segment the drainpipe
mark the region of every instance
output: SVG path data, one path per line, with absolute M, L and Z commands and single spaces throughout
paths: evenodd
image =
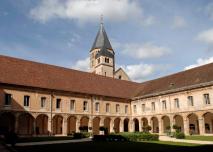
M 51 123 L 50 121 L 51 125 L 51 131 L 50 136 L 52 136 L 53 132 L 53 127 L 52 118 L 53 104 L 53 99 L 54 95 L 53 97 L 53 92 L 51 93 L 50 104 L 50 119 Z

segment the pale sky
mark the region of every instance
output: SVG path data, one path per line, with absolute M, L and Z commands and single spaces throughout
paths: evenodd
M 0 54 L 45 63 L 71 68 L 88 71 L 89 61 L 89 52 L 100 25 L 100 17 L 103 13 L 104 22 L 104 26 L 115 52 L 116 66 L 118 67 L 122 66 L 132 80 L 140 82 L 153 79 L 208 63 L 213 62 L 213 0 L 114 0 L 0 0 Z

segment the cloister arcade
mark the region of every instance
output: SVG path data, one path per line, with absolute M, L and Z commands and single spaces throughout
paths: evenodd
M 101 133 L 99 129 L 102 125 L 107 128 L 107 132 L 113 132 L 117 133 L 122 132 L 126 132 L 143 131 L 143 126 L 151 126 L 151 132 L 154 133 L 165 134 L 169 128 L 172 132 L 172 126 L 175 125 L 179 127 L 180 131 L 186 134 L 213 134 L 213 112 L 192 113 L 188 113 L 168 115 L 160 115 L 137 117 L 134 118 L 128 117 L 93 116 L 71 115 L 53 114 L 52 121 L 49 114 L 42 113 L 38 114 L 24 113 L 0 112 L 0 128 L 3 128 L 8 131 L 12 130 L 16 132 L 20 135 L 26 136 L 39 135 L 68 135 L 74 132 L 79 132 L 81 127 L 86 127 L 88 132 L 92 132 L 94 134 L 99 134 Z

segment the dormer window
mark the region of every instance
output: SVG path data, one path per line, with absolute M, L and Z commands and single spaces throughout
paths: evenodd
M 122 79 L 122 76 L 120 74 L 118 78 L 121 79 Z

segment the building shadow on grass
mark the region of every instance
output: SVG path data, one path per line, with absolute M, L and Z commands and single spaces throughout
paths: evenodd
M 65 152 L 72 151 L 87 151 L 100 152 L 125 151 L 140 151 L 161 152 L 178 152 L 182 151 L 186 152 L 205 151 L 209 151 L 213 149 L 213 145 L 189 145 L 191 144 L 178 145 L 180 144 L 174 145 L 158 143 L 137 142 L 96 142 L 92 141 L 90 142 L 74 143 L 58 144 L 46 145 L 34 146 L 30 146 L 16 147 L 17 152 L 37 152 L 52 151 L 56 151 L 60 152 L 61 151 Z

